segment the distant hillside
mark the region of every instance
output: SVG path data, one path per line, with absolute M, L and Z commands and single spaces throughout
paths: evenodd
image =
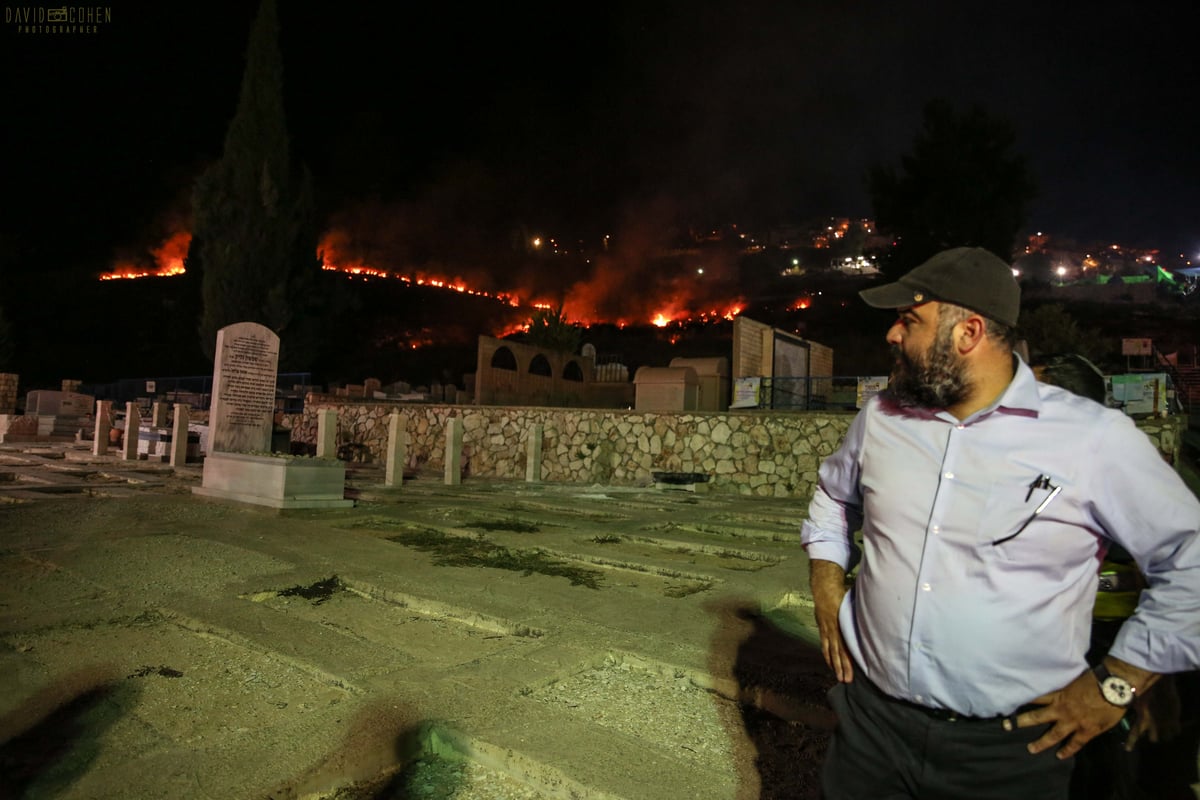
M 196 330 L 198 306 L 193 276 L 108 281 L 27 277 L 6 287 L 5 310 L 13 325 L 17 349 L 15 365 L 23 388 L 56 387 L 64 377 L 99 383 L 122 378 L 208 374 L 212 365 L 201 356 Z M 328 330 L 327 351 L 311 368 L 315 383 L 357 383 L 368 377 L 419 384 L 433 381 L 461 383 L 463 373 L 474 371 L 478 335 L 505 335 L 527 321 L 533 309 L 446 289 L 410 285 L 394 279 L 352 280 L 341 274 L 322 273 L 320 290 L 338 298 L 344 313 Z M 746 302 L 742 314 L 834 348 L 834 373 L 841 375 L 887 374 L 891 363 L 884 337 L 895 315 L 866 307 L 856 294 L 876 279 L 821 272 L 786 277 L 763 270 L 739 282 Z M 584 330 L 582 341 L 593 345 L 601 357 L 625 363 L 632 376 L 640 365 L 664 366 L 674 357 L 731 356 L 732 323 L 719 319 L 709 322 L 632 325 L 595 324 Z M 1080 326 L 1107 340 L 1116 356 L 1112 368 L 1120 368 L 1119 348 L 1122 337 L 1150 337 L 1164 353 L 1200 344 L 1200 301 L 1189 298 L 1144 305 L 1062 302 Z M 1053 292 L 1031 293 L 1027 308 L 1058 301 Z

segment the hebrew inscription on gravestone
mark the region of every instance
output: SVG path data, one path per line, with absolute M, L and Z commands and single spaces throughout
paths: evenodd
M 213 393 L 209 419 L 209 450 L 216 452 L 268 452 L 271 446 L 280 337 L 266 327 L 249 321 L 226 326 L 218 331 L 213 381 Z

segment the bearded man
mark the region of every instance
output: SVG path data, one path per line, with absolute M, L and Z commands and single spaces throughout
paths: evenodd
M 1013 351 L 1021 295 L 1009 265 L 984 249 L 963 247 L 941 252 L 896 282 L 860 292 L 867 304 L 899 313 L 886 338 L 896 357 L 891 384 L 856 416 L 840 449 L 826 460 L 802 531 L 823 655 L 839 681 L 829 696 L 839 719 L 822 774 L 826 800 L 962 799 L 1066 799 L 1074 755 L 1088 740 L 1119 723 L 1133 698 L 1149 689 L 1160 675 L 1200 666 L 1200 503 L 1126 415 L 1037 380 Z M 1107 656 L 1093 672 L 1086 661 L 1099 562 L 1112 542 L 1131 552 L 1150 583 L 1135 614 L 1124 624 Z M 846 570 L 861 526 L 864 558 L 850 590 L 846 589 Z

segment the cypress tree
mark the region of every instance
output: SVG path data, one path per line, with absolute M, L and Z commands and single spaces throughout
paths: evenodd
M 900 167 L 876 165 L 869 170 L 868 182 L 878 228 L 898 237 L 898 246 L 891 249 L 885 271 L 897 277 L 942 249 L 959 246 L 981 246 L 1010 262 L 1018 232 L 1027 219 L 1030 204 L 1037 195 L 1037 187 L 1026 156 L 1015 151 L 1016 133 L 1010 121 L 990 114 L 977 105 L 961 112 L 946 100 L 933 100 L 924 107 L 922 128 L 915 138 L 910 153 L 901 157 Z
M 202 307 L 199 330 L 203 352 L 212 358 L 217 330 L 233 322 L 254 321 L 273 329 L 281 338 L 281 368 L 296 369 L 311 365 L 319 339 L 320 313 L 316 284 L 319 272 L 311 174 L 304 168 L 294 169 L 290 159 L 289 142 L 283 103 L 283 71 L 275 0 L 263 0 L 252 27 L 238 107 L 225 136 L 223 156 L 200 175 L 193 186 L 193 237 L 188 256 L 188 269 L 200 275 Z

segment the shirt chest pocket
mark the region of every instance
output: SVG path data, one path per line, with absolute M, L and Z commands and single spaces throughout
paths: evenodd
M 1093 538 L 1078 526 L 1073 509 L 1077 501 L 1071 485 L 1062 479 L 1044 476 L 1029 485 L 1021 486 L 1008 482 L 996 482 L 990 491 L 977 527 L 977 544 L 983 557 L 1014 561 L 1041 561 L 1063 558 Z

